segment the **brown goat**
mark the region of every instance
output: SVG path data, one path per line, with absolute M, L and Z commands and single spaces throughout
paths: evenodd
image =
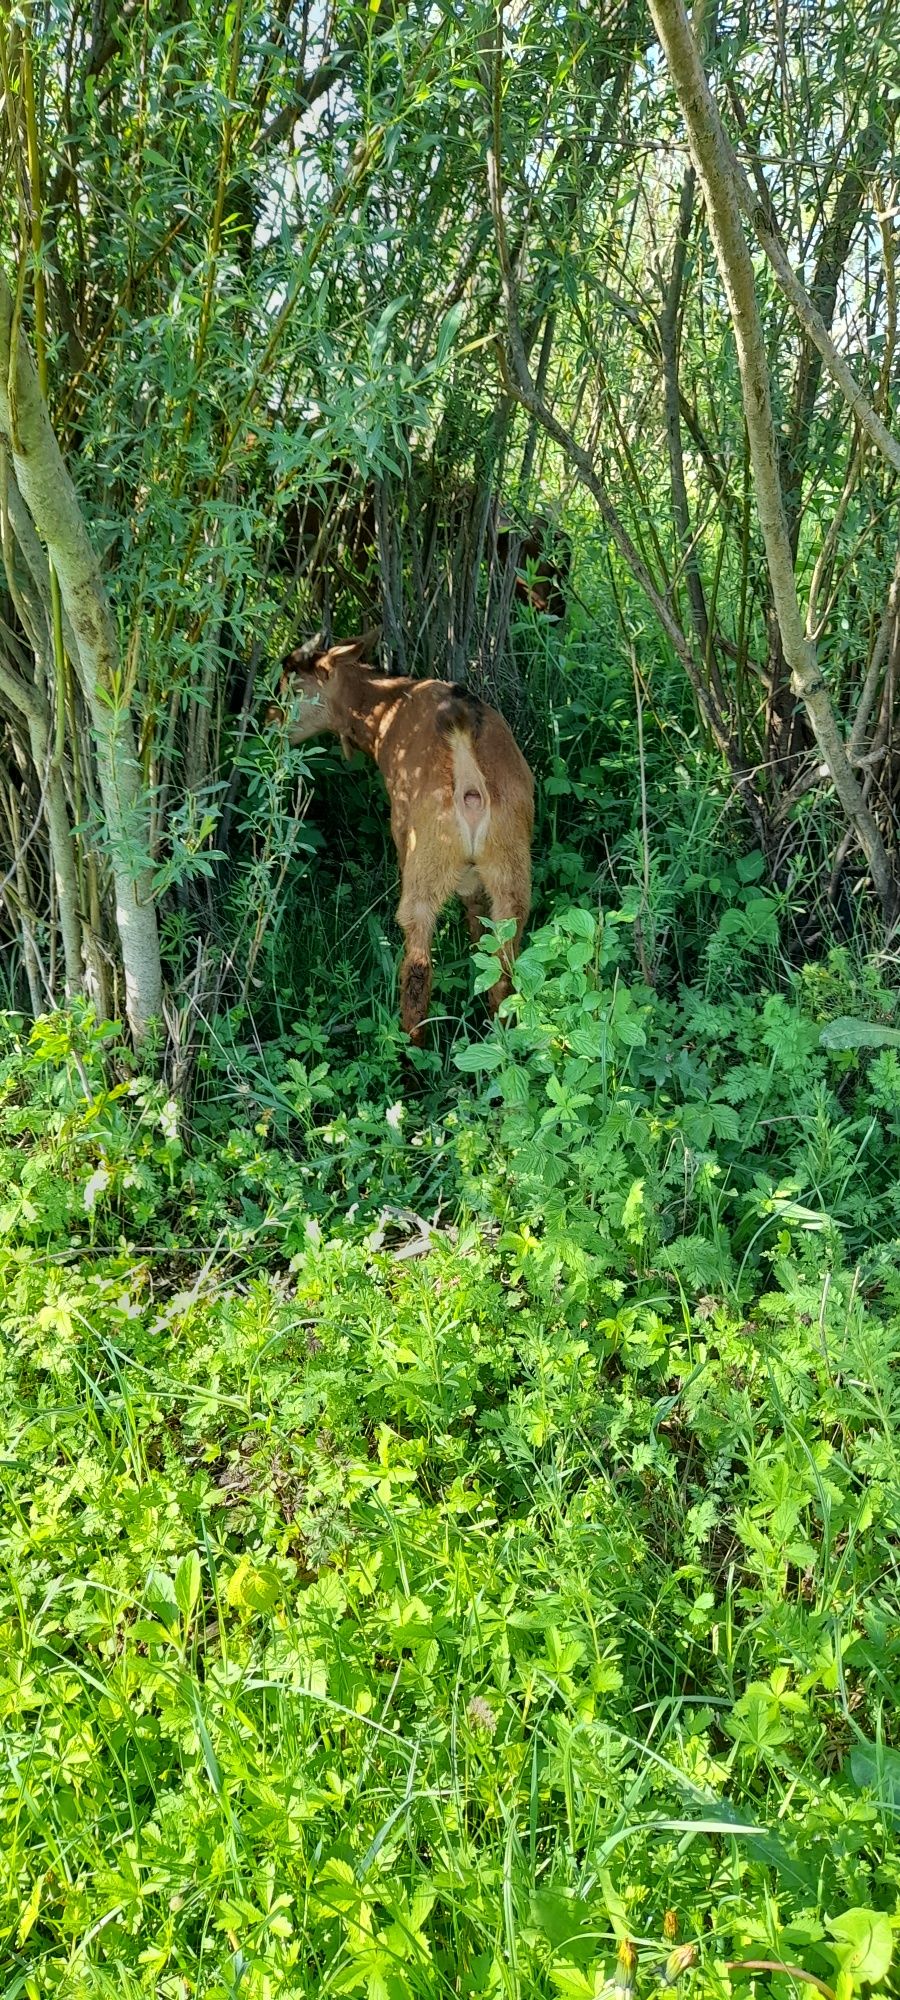
M 296 745 L 320 733 L 338 734 L 346 751 L 357 748 L 375 759 L 390 798 L 391 828 L 401 869 L 401 896 L 396 918 L 407 942 L 400 976 L 401 1020 L 414 1046 L 422 1043 L 432 984 L 431 943 L 436 917 L 454 892 L 462 900 L 472 941 L 480 940 L 484 916 L 515 922 L 515 934 L 504 955 L 504 971 L 487 996 L 492 1013 L 511 989 L 510 970 L 530 908 L 530 847 L 533 819 L 533 776 L 504 719 L 478 698 L 450 682 L 381 676 L 362 662 L 371 634 L 321 651 L 302 646 L 284 660 L 280 688 L 282 705 L 269 709 L 269 722 L 287 722 L 289 742 Z

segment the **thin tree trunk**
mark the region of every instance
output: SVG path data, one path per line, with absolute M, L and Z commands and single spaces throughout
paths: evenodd
M 47 779 L 44 809 L 56 890 L 60 931 L 62 936 L 66 994 L 70 997 L 83 989 L 83 947 L 78 880 L 73 836 L 69 818 L 62 772 L 50 757 Z M 28 719 L 32 757 L 38 774 L 47 766 L 51 742 L 49 716 Z
M 66 991 L 68 996 L 81 991 L 83 982 L 82 936 L 74 842 L 67 807 L 63 777 L 51 754 L 52 719 L 45 697 L 0 659 L 0 690 L 8 702 L 19 711 L 27 725 L 32 762 L 37 783 L 41 790 L 55 883 L 60 929 L 62 935 Z
M 884 141 L 875 137 L 879 128 L 870 124 L 863 130 L 837 192 L 833 213 L 824 228 L 810 290 L 810 301 L 830 336 L 836 306 L 840 279 L 862 211 L 866 168 L 874 166 Z M 806 473 L 812 420 L 822 375 L 823 355 L 807 331 L 802 339 L 792 394 L 790 420 L 782 454 L 782 477 L 791 547 L 795 558 L 798 550 L 804 479 Z
M 819 314 L 824 328 L 830 334 L 837 300 L 839 283 L 861 215 L 867 175 L 884 149 L 884 137 L 876 123 L 869 123 L 858 136 L 835 196 L 831 215 L 824 224 L 809 293 L 810 304 Z M 782 489 L 791 551 L 795 566 L 798 553 L 812 421 L 823 369 L 823 355 L 805 331 L 801 339 L 786 429 L 779 448 Z M 784 766 L 810 747 L 806 719 L 789 698 L 787 669 L 776 621 L 772 621 L 773 642 L 769 665 L 767 756 Z M 729 98 L 740 132 L 746 137 L 746 120 L 737 90 L 729 86 Z M 753 174 L 763 214 L 769 211 L 768 191 L 760 168 L 753 162 Z
M 798 598 L 780 478 L 766 354 L 749 248 L 743 230 L 731 155 L 682 0 L 648 0 L 685 122 L 693 161 L 704 196 L 710 231 L 731 310 L 754 475 L 757 508 L 766 552 L 773 602 L 795 693 L 803 700 L 822 756 L 843 809 L 864 850 L 886 920 L 892 920 L 897 910 L 897 887 L 884 842 L 854 774 L 817 659 L 815 646 L 806 636 Z
M 18 486 L 38 533 L 51 555 L 75 641 L 75 661 L 94 734 L 98 774 L 115 889 L 116 918 L 125 979 L 127 1021 L 137 1043 L 161 1009 L 161 964 L 147 840 L 147 803 L 141 783 L 131 718 L 124 701 L 115 626 L 75 491 L 52 429 L 31 357 L 21 335 L 12 353 L 15 318 L 12 296 L 4 274 L 0 271 L 0 425 L 9 447 Z
M 863 755 L 869 719 L 877 697 L 882 675 L 900 616 L 900 552 L 899 550 L 885 608 L 872 649 L 850 734 L 848 749 L 851 760 L 856 761 Z
M 667 437 L 669 452 L 673 510 L 695 634 L 701 655 L 706 654 L 708 643 L 708 620 L 703 588 L 691 526 L 683 457 L 678 364 L 678 324 L 687 248 L 694 203 L 695 177 L 693 168 L 689 168 L 682 185 L 671 271 L 659 324 L 663 365 Z
M 16 889 L 12 894 L 10 879 L 8 875 L 2 892 L 7 909 L 20 936 L 32 1015 L 36 1018 L 44 1012 L 44 992 L 40 974 L 40 963 L 36 946 L 34 925 L 25 855 L 27 840 L 23 840 L 15 792 L 10 788 L 7 793 L 6 810 L 10 832 L 13 860 L 10 875 L 15 877 Z

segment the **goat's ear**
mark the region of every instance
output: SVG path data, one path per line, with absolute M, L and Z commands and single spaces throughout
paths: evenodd
M 379 628 L 373 628 L 360 636 L 339 643 L 331 647 L 321 658 L 321 664 L 327 669 L 342 664 L 358 664 L 371 665 L 372 661 L 364 656 L 373 654 L 380 638 Z

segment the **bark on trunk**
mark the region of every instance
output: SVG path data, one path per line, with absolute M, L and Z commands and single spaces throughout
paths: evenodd
M 122 702 L 117 637 L 100 570 L 88 537 L 75 490 L 53 432 L 28 348 L 20 335 L 14 356 L 11 351 L 14 320 L 13 300 L 5 277 L 0 271 L 0 424 L 11 454 L 17 484 L 40 537 L 51 554 L 75 644 L 75 664 L 93 728 L 99 782 L 115 890 L 116 918 L 125 979 L 127 1019 L 137 1043 L 161 1008 L 161 973 L 158 933 L 146 834 L 148 813 L 140 777 L 130 714 Z

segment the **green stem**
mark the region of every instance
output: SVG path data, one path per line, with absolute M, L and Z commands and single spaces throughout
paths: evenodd
M 820 1978 L 798 1966 L 774 1959 L 749 1959 L 741 1961 L 727 1961 L 724 1969 L 728 1971 L 770 1971 L 793 1977 L 816 1988 L 828 2000 L 835 2000 L 835 1990 Z

